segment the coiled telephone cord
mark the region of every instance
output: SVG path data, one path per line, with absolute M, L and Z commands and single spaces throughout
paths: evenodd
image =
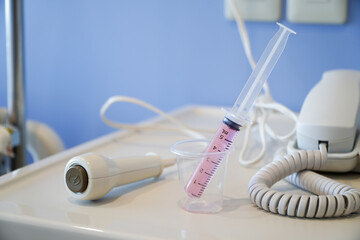
M 319 170 L 325 166 L 327 159 L 327 152 L 325 143 L 319 145 L 320 150 L 303 150 L 291 153 L 277 159 L 260 169 L 251 179 L 249 183 L 248 190 L 251 199 L 258 207 L 276 214 L 298 217 L 312 218 L 335 217 L 345 216 L 360 211 L 360 191 L 347 185 L 339 183 L 335 181 L 308 170 Z M 281 192 L 271 189 L 274 184 L 284 178 L 288 181 L 297 186 L 317 195 L 304 195 L 292 194 Z

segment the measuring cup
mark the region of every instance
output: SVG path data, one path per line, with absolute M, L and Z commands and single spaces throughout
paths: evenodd
M 213 213 L 221 211 L 223 204 L 223 189 L 225 180 L 227 163 L 230 150 L 226 150 L 221 152 L 214 152 L 210 153 L 206 151 L 211 140 L 187 140 L 178 142 L 172 145 L 171 150 L 176 156 L 180 186 L 180 190 L 182 194 L 179 204 L 184 210 L 195 213 Z M 207 161 L 216 161 L 221 159 L 216 171 L 210 172 L 203 172 L 206 174 L 212 175 L 209 182 L 200 197 L 193 196 L 186 191 L 185 188 L 195 171 L 205 171 L 202 169 L 196 169 L 199 164 L 204 158 Z

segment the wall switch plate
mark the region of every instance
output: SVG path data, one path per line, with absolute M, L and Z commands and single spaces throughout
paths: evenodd
M 244 20 L 253 21 L 278 21 L 281 17 L 282 4 L 282 0 L 234 0 L 238 7 L 241 15 Z M 225 5 L 224 10 L 225 17 L 229 20 L 235 20 L 232 13 L 231 0 L 224 0 Z
M 347 6 L 348 0 L 287 0 L 287 5 L 286 10 L 287 18 L 290 22 L 299 23 L 308 23 L 331 24 L 345 24 L 347 17 Z

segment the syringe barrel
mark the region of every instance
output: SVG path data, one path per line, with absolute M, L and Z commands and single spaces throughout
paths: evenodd
M 290 34 L 295 32 L 288 28 L 278 23 L 280 27 L 278 31 L 269 42 L 252 73 L 246 83 L 232 108 L 229 112 L 227 116 L 233 121 L 239 124 L 242 124 L 256 99 L 260 92 L 265 82 L 269 76 L 282 53 L 286 45 L 287 40 Z
M 206 152 L 210 155 L 205 155 L 199 164 L 185 187 L 185 191 L 186 191 L 189 197 L 193 197 L 200 198 L 205 190 L 207 186 L 214 174 L 219 165 L 222 163 L 223 159 L 228 152 L 239 131 L 241 126 L 225 117 L 222 124 L 218 129 L 215 135 L 207 148 Z M 215 155 L 211 153 L 217 153 Z

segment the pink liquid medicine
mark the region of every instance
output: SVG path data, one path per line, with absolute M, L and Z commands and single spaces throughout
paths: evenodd
M 221 163 L 223 156 L 222 154 L 211 155 L 211 153 L 219 152 L 224 152 L 230 148 L 241 126 L 233 122 L 226 118 L 225 118 L 222 124 L 216 133 L 214 137 L 207 148 L 206 153 L 210 153 L 210 154 L 204 157 L 199 164 L 193 174 L 186 186 L 185 190 L 190 197 L 200 198 L 207 186 L 215 172 L 217 168 Z

